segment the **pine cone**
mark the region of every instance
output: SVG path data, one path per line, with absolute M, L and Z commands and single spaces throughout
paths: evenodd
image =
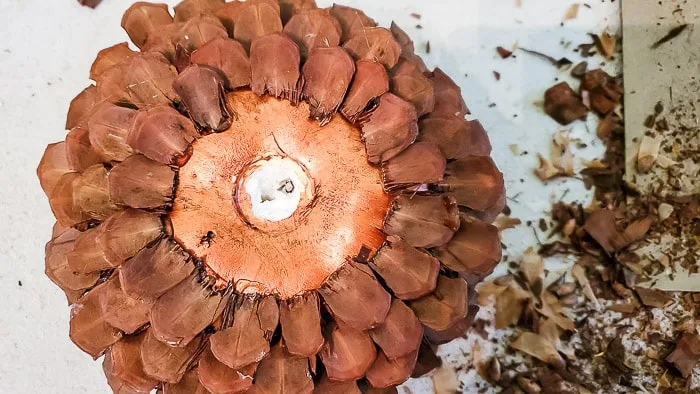
M 435 346 L 462 335 L 475 310 L 467 294 L 475 283 L 493 269 L 502 255 L 497 230 L 489 223 L 504 206 L 504 179 L 489 157 L 491 146 L 481 124 L 464 118 L 468 111 L 458 86 L 439 69 L 429 72 L 398 25 L 383 29 L 361 11 L 342 6 L 319 10 L 312 0 L 252 0 L 184 0 L 171 16 L 163 5 L 137 2 L 127 10 L 121 23 L 141 52 L 133 52 L 123 43 L 101 51 L 91 69 L 92 84 L 74 99 L 68 112 L 66 141 L 48 145 L 37 172 L 58 224 L 46 249 L 46 273 L 66 294 L 71 305 L 70 338 L 95 359 L 104 355 L 104 372 L 115 393 L 210 393 L 395 392 L 395 386 L 436 366 Z

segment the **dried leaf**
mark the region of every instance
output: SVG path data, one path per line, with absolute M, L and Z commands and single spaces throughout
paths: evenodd
M 674 351 L 666 358 L 666 361 L 672 364 L 677 370 L 681 372 L 682 376 L 686 377 L 690 376 L 695 366 L 700 358 L 700 336 L 693 334 L 684 334 L 676 344 Z
M 530 286 L 534 287 L 537 282 L 541 283 L 544 278 L 544 259 L 531 247 L 524 252 L 519 268 L 525 279 Z
M 581 287 L 585 296 L 594 303 L 596 309 L 600 308 L 597 298 L 591 287 L 590 283 L 586 275 L 585 270 L 581 265 L 575 264 L 572 268 L 572 275 L 577 281 Z
M 674 300 L 672 296 L 665 292 L 660 290 L 655 289 L 651 289 L 639 287 L 635 287 L 635 291 L 638 295 L 643 305 L 652 307 L 657 308 L 664 308 L 672 304 Z
M 510 344 L 510 347 L 523 352 L 538 359 L 555 367 L 559 367 L 563 368 L 565 366 L 565 362 L 558 352 L 555 346 L 546 338 L 537 334 L 529 332 L 523 332 L 514 342 Z

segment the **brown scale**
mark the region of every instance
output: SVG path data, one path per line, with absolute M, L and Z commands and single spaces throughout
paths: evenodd
M 426 252 L 412 247 L 400 238 L 389 236 L 387 244 L 382 247 L 370 264 L 373 269 L 384 281 L 387 287 L 391 289 L 394 295 L 403 300 L 408 300 L 418 298 L 434 290 L 440 269 L 440 262 L 435 258 Z
M 220 74 L 213 68 L 194 64 L 182 71 L 174 83 L 174 87 L 192 120 L 202 128 L 217 131 L 223 131 L 229 128 L 231 124 L 230 115 L 225 103 L 224 81 Z
M 148 209 L 163 208 L 172 200 L 173 186 L 175 179 L 175 174 L 170 167 L 156 162 L 142 155 L 132 155 L 122 162 L 115 165 L 109 172 L 109 198 L 113 203 L 134 208 L 144 208 Z
M 369 119 L 362 123 L 362 133 L 367 149 L 368 160 L 374 164 L 378 164 L 399 154 L 415 141 L 418 135 L 417 115 L 414 107 L 409 103 L 390 93 L 385 93 L 380 98 L 376 109 L 369 115 Z
M 173 19 L 168 10 L 167 4 L 156 4 L 144 2 L 135 2 L 124 14 L 121 23 L 121 25 L 128 34 L 131 40 L 137 47 L 142 48 L 151 34 L 159 29 L 163 26 L 173 23 Z
M 361 394 L 356 381 L 344 381 L 342 382 L 334 381 L 328 378 L 325 374 L 315 385 L 313 393 L 318 394 Z
M 138 55 L 138 52 L 134 52 L 129 48 L 128 43 L 124 42 L 102 50 L 98 54 L 91 67 L 90 74 L 90 79 L 96 81 L 96 78 L 109 69 L 115 66 L 128 62 L 133 57 Z
M 286 300 L 280 302 L 280 324 L 285 344 L 289 353 L 301 356 L 312 357 L 317 354 L 324 342 L 321 330 L 321 319 L 319 298 L 316 292 L 311 292 L 306 294 L 302 295 Z
M 287 23 L 294 15 L 306 10 L 314 9 L 318 8 L 315 0 L 279 0 L 280 12 L 282 23 L 286 25 Z
M 188 160 L 190 153 L 190 144 L 199 136 L 190 120 L 170 107 L 155 107 L 147 110 L 140 110 L 131 123 L 126 141 L 134 150 L 155 161 L 167 165 L 183 165 Z
M 184 22 L 193 18 L 208 15 L 215 15 L 218 10 L 225 4 L 225 0 L 184 0 L 174 7 L 175 14 L 174 18 L 175 22 Z
M 253 364 L 239 371 L 230 368 L 216 359 L 212 352 L 207 348 L 203 353 L 198 363 L 197 372 L 201 383 L 211 394 L 225 394 L 242 392 L 246 392 L 253 384 L 253 376 L 256 372 L 257 364 Z
M 364 376 L 365 372 L 369 369 L 376 358 L 377 351 L 373 342 L 369 335 L 366 331 L 360 331 L 343 324 L 335 324 L 329 332 L 324 345 L 320 353 L 320 358 L 324 365 L 328 376 L 331 380 L 340 381 L 356 380 Z
M 391 87 L 393 92 L 398 96 L 414 105 L 419 117 L 433 111 L 435 103 L 433 82 L 429 78 L 424 75 L 419 63 L 413 60 L 401 57 L 397 64 L 390 70 Z
M 501 259 L 498 233 L 490 223 L 505 205 L 504 179 L 489 156 L 492 149 L 481 123 L 463 118 L 469 113 L 458 85 L 438 68 L 431 72 L 415 51 L 410 37 L 396 25 L 383 29 L 358 9 L 336 5 L 322 11 L 313 0 L 187 0 L 176 7 L 174 19 L 164 5 L 136 2 L 125 14 L 122 24 L 141 53 L 119 44 L 99 52 L 89 73 L 95 83 L 70 102 L 66 141 L 48 146 L 36 171 L 57 220 L 52 239 L 46 246 L 46 273 L 74 304 L 69 337 L 94 358 L 106 352 L 105 373 L 114 393 L 222 393 L 251 392 L 392 393 L 409 375 L 420 376 L 439 366 L 436 346 L 464 335 L 479 308 L 468 305 L 467 281 L 476 283 Z M 298 167 L 300 204 L 290 217 L 277 221 L 257 217 L 245 182 L 257 166 L 276 159 Z M 590 90 L 613 85 L 592 77 Z M 440 276 L 441 263 L 453 274 Z
M 90 132 L 86 127 L 75 127 L 66 136 L 65 144 L 66 158 L 71 169 L 81 172 L 94 165 L 102 162 L 101 158 L 93 148 L 89 138 Z
M 385 93 L 389 91 L 389 79 L 385 67 L 381 64 L 373 61 L 365 60 L 361 60 L 356 63 L 356 71 L 354 77 L 341 108 L 341 112 L 350 122 L 355 123 L 365 116 L 370 105 L 373 101 Z
M 192 53 L 190 61 L 194 64 L 206 65 L 217 69 L 225 79 L 225 86 L 229 89 L 233 89 L 250 85 L 251 81 L 251 69 L 249 57 L 242 45 L 236 40 L 225 38 L 217 38 L 205 44 Z
M 99 302 L 105 322 L 127 334 L 132 334 L 149 322 L 149 313 L 152 306 L 152 302 L 147 302 L 133 298 L 124 293 L 121 287 L 118 273 L 114 273 L 103 285 L 103 289 L 99 297 Z
M 355 64 L 351 57 L 340 47 L 323 48 L 319 47 L 312 52 L 302 69 L 302 74 L 304 81 L 304 86 L 302 94 L 308 101 L 311 107 L 310 117 L 318 120 L 321 126 L 327 125 L 339 108 L 355 73 Z
M 119 272 L 123 290 L 131 296 L 148 300 L 154 300 L 190 276 L 194 269 L 194 264 L 188 261 L 190 257 L 180 246 L 170 240 L 163 238 L 154 245 L 143 249 L 131 259 L 123 264 Z
M 250 55 L 252 74 L 251 88 L 258 96 L 268 93 L 276 97 L 282 97 L 289 98 L 293 101 L 297 101 L 299 96 L 297 85 L 300 75 L 299 67 L 300 61 L 299 48 L 290 38 L 282 34 L 273 34 L 255 40 L 251 46 Z
M 393 68 L 398 61 L 401 52 L 401 48 L 394 38 L 391 32 L 385 28 L 375 27 L 367 27 L 362 30 L 355 31 L 353 36 L 346 41 L 343 46 L 353 57 L 359 60 L 374 60 L 385 65 L 389 69 Z
M 158 381 L 146 375 L 143 371 L 140 352 L 142 342 L 146 334 L 144 333 L 135 336 L 126 337 L 111 347 L 106 353 L 103 363 L 103 369 L 110 385 L 115 393 L 129 392 L 136 393 L 150 393 L 153 388 L 157 385 Z
M 375 27 L 377 26 L 376 22 L 367 16 L 363 11 L 350 7 L 337 4 L 334 3 L 330 10 L 330 14 L 338 20 L 342 29 L 342 33 L 341 42 L 344 43 L 347 41 L 357 33 L 361 33 L 366 28 Z
M 463 216 L 460 228 L 450 242 L 436 250 L 436 255 L 446 267 L 462 274 L 468 274 L 483 277 L 491 273 L 493 269 L 501 259 L 502 253 L 498 229 L 494 226 L 472 217 Z
M 340 43 L 341 37 L 341 27 L 339 23 L 327 10 L 321 9 L 309 9 L 300 12 L 290 18 L 284 27 L 284 33 L 291 37 L 299 46 L 302 59 L 307 59 L 314 49 L 319 48 L 337 47 Z
M 250 49 L 252 42 L 256 39 L 275 33 L 281 33 L 283 28 L 280 17 L 280 8 L 277 0 L 252 0 L 244 2 L 237 11 L 233 26 L 234 25 L 233 37 L 240 42 L 246 49 Z
M 235 301 L 235 305 L 229 305 L 233 310 L 228 312 L 235 316 L 230 327 L 225 326 L 210 337 L 211 349 L 216 358 L 230 368 L 238 370 L 249 365 L 258 363 L 270 352 L 270 340 L 278 324 L 279 318 L 279 310 L 275 298 L 271 296 L 263 297 L 241 295 Z
M 419 248 L 430 248 L 444 245 L 452 238 L 460 223 L 458 206 L 456 201 L 453 197 L 442 195 L 420 195 L 402 194 L 394 201 L 394 205 L 387 218 L 384 229 L 386 235 L 395 235 L 400 237 L 412 246 Z
M 154 335 L 160 340 L 175 346 L 185 346 L 198 334 L 217 319 L 223 310 L 222 295 L 211 290 L 206 283 L 200 283 L 198 275 L 194 273 L 169 290 L 156 301 L 151 311 L 151 322 Z
M 105 162 L 116 161 L 121 161 L 133 154 L 133 149 L 127 143 L 127 137 L 131 123 L 136 115 L 136 111 L 132 109 L 109 104 L 102 107 L 91 116 L 88 122 L 89 134 L 89 139 L 92 146 L 96 153 L 100 155 Z
M 440 151 L 434 144 L 427 142 L 416 142 L 408 147 L 405 151 L 387 161 L 382 164 L 382 173 L 385 190 L 392 191 L 397 189 L 428 184 L 434 184 L 442 181 L 446 166 L 446 160 Z
M 309 360 L 306 358 L 292 355 L 287 352 L 280 341 L 272 350 L 269 357 L 265 358 L 259 365 L 255 377 L 255 382 L 248 393 L 267 394 L 280 393 L 284 392 L 304 394 L 310 394 L 313 390 L 314 386 L 309 368 Z
M 147 330 L 140 349 L 143 367 L 143 371 L 150 377 L 163 382 L 176 383 L 181 381 L 192 361 L 198 357 L 207 344 L 204 335 L 200 335 L 185 346 L 183 347 L 177 347 L 171 346 L 160 341 L 153 335 L 152 330 Z
M 450 278 L 441 275 L 438 279 L 437 287 L 433 293 L 418 299 L 410 302 L 409 305 L 422 323 L 427 327 L 437 331 L 447 330 L 453 325 L 466 316 L 468 311 L 467 298 L 467 284 L 465 280 L 461 278 Z

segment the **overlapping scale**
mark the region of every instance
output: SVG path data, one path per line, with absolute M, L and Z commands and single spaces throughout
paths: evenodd
M 224 79 L 214 68 L 194 64 L 188 67 L 178 76 L 174 83 L 174 87 L 187 111 L 196 124 L 202 128 L 217 131 L 224 131 L 230 127 L 231 122 L 225 102 Z
M 281 342 L 273 347 L 269 356 L 261 361 L 255 374 L 255 383 L 248 393 L 261 394 L 290 393 L 308 394 L 312 393 L 314 386 L 311 374 L 309 370 L 309 359 L 289 354 Z
M 191 52 L 213 40 L 221 38 L 228 38 L 228 34 L 224 26 L 219 19 L 213 16 L 198 16 L 188 20 L 178 30 L 173 41 L 176 47 L 180 47 L 189 52 Z
M 392 92 L 398 96 L 414 105 L 419 117 L 431 112 L 434 108 L 435 102 L 433 82 L 424 75 L 417 61 L 403 57 L 401 57 L 396 66 L 391 69 L 390 74 Z
M 393 359 L 388 358 L 384 353 L 380 352 L 375 361 L 366 374 L 367 381 L 376 389 L 394 389 L 394 386 L 402 383 L 410 377 L 415 367 L 418 354 L 417 349 L 407 355 L 399 358 Z M 372 391 L 366 391 L 369 393 Z
M 257 366 L 256 364 L 251 365 L 240 371 L 237 371 L 228 367 L 217 359 L 213 354 L 210 349 L 206 348 L 199 361 L 197 371 L 200 382 L 211 394 L 228 394 L 245 392 L 253 385 L 253 379 Z
M 61 178 L 65 174 L 73 171 L 67 156 L 66 148 L 67 142 L 63 142 L 53 143 L 48 145 L 45 150 L 37 169 L 37 174 L 42 188 L 45 194 L 50 197 Z
M 254 93 L 261 95 L 268 93 L 276 97 L 285 97 L 296 103 L 299 99 L 300 93 L 297 88 L 300 75 L 299 65 L 300 61 L 299 49 L 296 43 L 286 35 L 277 33 L 256 39 L 250 47 L 250 58 L 252 74 L 251 88 Z
M 491 145 L 486 132 L 481 124 L 478 120 L 469 121 L 453 116 L 435 116 L 431 115 L 419 121 L 420 135 L 420 140 L 424 141 L 428 141 L 438 146 L 445 157 L 449 160 L 463 158 L 469 156 L 489 156 L 491 152 Z
M 387 161 L 382 164 L 382 174 L 385 190 L 390 191 L 403 188 L 428 184 L 435 184 L 441 182 L 443 179 L 447 163 L 445 158 L 440 151 L 434 144 L 427 142 L 416 142 L 410 146 L 403 152 Z
M 321 320 L 319 299 L 317 293 L 311 292 L 286 300 L 280 301 L 280 321 L 282 333 L 287 349 L 290 353 L 301 356 L 312 357 L 317 354 L 323 344 L 324 340 L 321 331 Z
M 309 101 L 311 109 L 310 117 L 319 120 L 321 126 L 326 125 L 339 108 L 341 104 L 355 73 L 355 63 L 349 55 L 340 47 L 320 47 L 314 49 L 302 69 L 302 74 L 304 81 L 303 96 Z
M 395 157 L 413 143 L 418 135 L 417 115 L 414 106 L 391 93 L 385 93 L 379 99 L 378 107 L 370 115 L 368 120 L 362 124 L 362 132 L 366 147 L 368 159 L 372 164 L 377 164 Z
M 164 382 L 162 388 L 162 394 L 208 394 L 210 393 L 201 383 L 199 379 L 198 369 L 192 369 L 185 373 L 185 374 L 179 382 L 173 383 Z
M 195 273 L 169 290 L 156 301 L 151 311 L 151 321 L 153 333 L 158 340 L 176 346 L 186 346 L 198 334 L 213 322 L 221 314 L 223 307 L 222 294 L 214 291 L 205 283 L 200 283 L 197 273 Z
M 191 60 L 193 64 L 207 65 L 220 71 L 221 75 L 225 78 L 225 86 L 229 89 L 233 89 L 250 85 L 251 81 L 251 71 L 250 60 L 243 46 L 236 40 L 225 38 L 217 38 L 202 46 L 192 53 Z
M 437 286 L 434 292 L 426 296 L 410 302 L 409 305 L 421 322 L 427 327 L 437 331 L 443 331 L 448 329 L 466 316 L 468 311 L 467 298 L 467 284 L 465 280 L 461 278 L 450 278 L 441 275 L 438 279 Z
M 458 206 L 454 197 L 443 195 L 420 195 L 402 194 L 397 197 L 385 223 L 384 230 L 387 235 L 395 235 L 400 237 L 412 246 L 420 248 L 430 248 L 444 245 L 452 238 L 460 223 Z
M 87 219 L 104 220 L 119 209 L 110 200 L 107 171 L 103 164 L 99 163 L 92 166 L 84 171 L 75 181 L 73 187 L 73 201 L 76 208 L 80 210 L 83 217 Z
M 400 300 L 394 299 L 388 314 L 384 322 L 380 325 L 370 330 L 369 333 L 374 342 L 382 349 L 382 353 L 390 360 L 394 360 L 411 355 L 414 361 L 423 335 L 423 328 L 421 323 L 411 309 Z M 410 369 L 407 375 L 410 375 Z
M 175 14 L 174 18 L 175 22 L 184 22 L 193 18 L 208 15 L 215 15 L 219 8 L 225 4 L 225 0 L 184 0 L 174 7 Z
M 305 10 L 315 9 L 318 8 L 315 0 L 279 0 L 280 12 L 282 23 L 286 25 L 291 18 L 295 15 Z
M 103 362 L 103 369 L 110 385 L 115 393 L 150 393 L 158 383 L 158 381 L 146 375 L 143 371 L 140 355 L 141 344 L 146 334 L 139 334 L 141 335 L 125 337 L 121 340 L 110 347 L 109 351 L 107 351 Z
M 84 126 L 89 118 L 96 109 L 103 101 L 103 99 L 95 85 L 91 85 L 80 93 L 71 101 L 68 112 L 65 127 L 68 130 L 72 129 L 78 126 Z
M 189 262 L 190 256 L 177 244 L 164 237 L 154 245 L 143 249 L 120 267 L 119 273 L 123 290 L 131 296 L 148 300 L 154 300 L 190 276 L 194 269 L 194 264 Z
M 132 298 L 122 291 L 118 273 L 114 273 L 104 284 L 100 296 L 100 306 L 102 310 L 102 315 L 105 321 L 112 326 L 128 334 L 132 334 L 149 322 L 149 312 L 152 306 L 152 302 L 148 302 Z
M 389 30 L 379 27 L 367 27 L 362 30 L 356 31 L 352 37 L 348 39 L 343 46 L 353 57 L 359 60 L 374 60 L 385 65 L 389 69 L 393 68 L 398 61 L 401 53 L 401 48 Z
M 210 337 L 211 349 L 216 358 L 225 364 L 230 368 L 239 370 L 249 365 L 259 363 L 270 351 L 270 340 L 279 322 L 279 311 L 277 303 L 273 296 L 262 297 L 241 295 L 237 298 L 233 312 L 233 321 L 231 327 L 224 327 Z
M 97 239 L 102 231 L 102 227 L 95 227 L 80 233 L 76 239 L 72 249 L 67 255 L 67 264 L 70 269 L 77 273 L 87 274 L 94 273 L 99 273 L 99 271 L 109 269 L 115 267 L 106 257 L 104 252 L 97 243 Z
M 342 114 L 352 123 L 358 122 L 365 114 L 372 102 L 389 91 L 389 79 L 384 65 L 370 60 L 361 60 L 356 63 L 356 70 L 354 78 L 341 107 Z
M 453 116 L 463 120 L 465 115 L 471 113 L 466 105 L 459 86 L 446 74 L 439 68 L 437 68 L 433 71 L 432 80 L 434 88 L 435 102 L 434 108 L 431 114 L 433 116 Z
M 342 324 L 334 324 L 320 353 L 320 358 L 325 367 L 327 376 L 332 380 L 339 381 L 353 381 L 361 378 L 370 367 L 376 358 L 377 354 L 376 348 L 369 335 L 366 331 L 361 331 Z
M 191 120 L 170 107 L 159 106 L 146 110 L 140 110 L 134 119 L 128 132 L 126 140 L 131 147 L 150 159 L 163 164 L 181 166 L 185 164 L 189 158 L 192 143 L 198 135 Z
M 162 54 L 155 52 L 147 52 L 139 56 L 134 58 L 128 63 L 123 78 L 123 83 L 130 95 L 132 103 L 139 107 L 152 105 L 169 104 L 173 101 L 178 101 L 179 99 L 173 87 L 173 82 L 177 76 L 177 72 L 175 68 Z
M 122 26 L 129 36 L 131 40 L 137 47 L 142 48 L 152 34 L 165 26 L 173 23 L 173 19 L 169 12 L 167 4 L 156 4 L 145 2 L 135 2 L 124 14 L 121 23 Z
M 316 394 L 362 394 L 358 386 L 356 381 L 334 381 L 328 378 L 325 374 L 315 385 L 313 393 Z
M 307 59 L 315 48 L 326 48 L 339 46 L 342 32 L 340 23 L 325 9 L 320 9 L 314 8 L 301 11 L 290 18 L 284 27 L 284 33 L 291 37 L 299 46 L 302 59 Z
M 88 123 L 90 143 L 96 153 L 100 155 L 104 161 L 108 162 L 113 161 L 121 161 L 133 154 L 133 150 L 127 143 L 127 137 L 129 129 L 137 112 L 129 108 L 109 104 L 102 107 L 92 115 Z
M 65 145 L 65 154 L 70 168 L 75 170 L 81 172 L 94 165 L 102 162 L 101 156 L 94 150 L 89 138 L 90 131 L 85 127 L 76 127 L 69 132 L 66 136 Z
M 156 162 L 142 155 L 132 155 L 111 169 L 108 176 L 109 197 L 113 203 L 128 206 L 134 208 L 163 208 L 172 200 L 175 178 L 175 174 L 170 167 Z
M 437 256 L 444 265 L 454 271 L 465 274 L 483 277 L 491 273 L 502 257 L 502 249 L 498 229 L 494 226 L 472 217 L 463 214 L 460 228 L 450 242 L 436 249 Z
M 342 29 L 342 33 L 341 42 L 346 42 L 352 37 L 363 32 L 365 28 L 370 28 L 378 26 L 375 21 L 367 16 L 364 12 L 355 8 L 337 4 L 334 3 L 330 10 L 330 14 L 338 20 Z
M 503 176 L 490 157 L 476 156 L 470 156 L 450 162 L 446 169 L 444 181 L 440 185 L 440 189 L 454 196 L 459 204 L 477 211 L 482 211 L 490 208 L 499 200 L 504 193 L 504 185 Z
M 395 296 L 403 300 L 408 300 L 418 298 L 429 293 L 435 289 L 437 279 L 440 269 L 440 264 L 437 259 L 423 250 L 416 249 L 400 238 L 391 235 L 386 243 L 379 251 L 370 264 L 374 271 L 380 276 Z
M 392 34 L 401 48 L 401 55 L 403 56 L 410 55 L 414 54 L 415 50 L 414 43 L 410 37 L 402 28 L 392 21 L 390 26 L 390 30 Z
M 50 207 L 54 215 L 58 222 L 65 226 L 71 227 L 83 221 L 83 216 L 75 203 L 73 198 L 74 186 L 77 181 L 80 177 L 80 173 L 69 172 L 60 176 L 54 187 L 51 189 L 51 193 L 48 194 Z
M 336 319 L 357 330 L 366 330 L 376 326 L 384 321 L 389 310 L 391 301 L 391 297 L 377 280 L 375 276 L 367 266 L 352 262 L 347 262 L 326 281 L 319 291 L 327 307 Z M 357 302 L 360 298 L 364 302 Z
M 277 0 L 248 0 L 237 10 L 234 22 L 234 38 L 240 42 L 247 49 L 251 49 L 251 44 L 254 40 L 274 33 L 281 33 L 283 28 L 280 16 L 280 6 Z
M 143 211 L 131 209 L 127 209 L 116 213 L 111 216 L 101 224 L 99 233 L 96 239 L 97 244 L 113 267 L 117 266 L 135 255 L 144 247 L 159 237 L 162 233 L 162 223 L 160 217 L 155 214 Z
M 64 230 L 58 235 L 46 244 L 45 251 L 45 273 L 52 281 L 64 290 L 78 291 L 90 288 L 97 283 L 100 276 L 99 272 L 95 272 L 84 274 L 76 272 L 68 265 L 68 255 L 73 248 L 80 232 L 71 228 Z
M 183 347 L 171 346 L 158 340 L 153 334 L 151 329 L 144 334 L 144 338 L 141 344 L 141 360 L 143 367 L 143 371 L 149 376 L 162 382 L 177 383 L 182 380 L 191 364 L 195 363 L 197 358 L 206 347 L 206 340 L 202 334 Z
M 105 288 L 104 284 L 97 286 L 84 295 L 71 305 L 70 328 L 70 338 L 79 348 L 95 358 L 99 357 L 107 348 L 118 341 L 122 338 L 122 332 L 108 324 L 104 319 L 100 303 L 100 296 Z
M 129 47 L 128 43 L 124 42 L 104 49 L 98 52 L 98 54 L 91 67 L 90 74 L 90 78 L 95 81 L 103 73 L 114 66 L 122 64 L 129 61 L 132 57 L 137 56 L 137 52 L 132 51 Z

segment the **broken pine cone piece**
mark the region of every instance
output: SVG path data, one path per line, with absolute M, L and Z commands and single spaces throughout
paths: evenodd
M 544 109 L 547 114 L 562 125 L 567 125 L 576 120 L 583 120 L 587 115 L 588 109 L 584 104 L 582 100 L 571 88 L 567 82 L 561 82 L 546 90 L 544 98 Z
M 89 72 L 95 82 L 70 103 L 65 141 L 48 146 L 36 171 L 58 223 L 53 238 L 46 246 L 45 274 L 65 292 L 72 307 L 69 337 L 94 358 L 106 353 L 104 368 L 108 383 L 116 393 L 147 392 L 156 387 L 161 393 L 305 392 L 392 392 L 411 375 L 423 375 L 439 365 L 434 346 L 462 336 L 477 309 L 467 307 L 467 284 L 456 272 L 475 280 L 490 270 L 501 254 L 497 234 L 488 223 L 506 204 L 502 176 L 493 162 L 487 134 L 479 121 L 463 119 L 469 113 L 458 85 L 438 68 L 431 72 L 414 52 L 411 38 L 396 26 L 382 28 L 360 10 L 340 5 L 320 10 L 313 0 L 256 0 L 228 2 L 220 0 L 184 0 L 171 16 L 166 6 L 139 1 L 128 9 L 121 23 L 140 51 L 121 43 L 99 52 Z

